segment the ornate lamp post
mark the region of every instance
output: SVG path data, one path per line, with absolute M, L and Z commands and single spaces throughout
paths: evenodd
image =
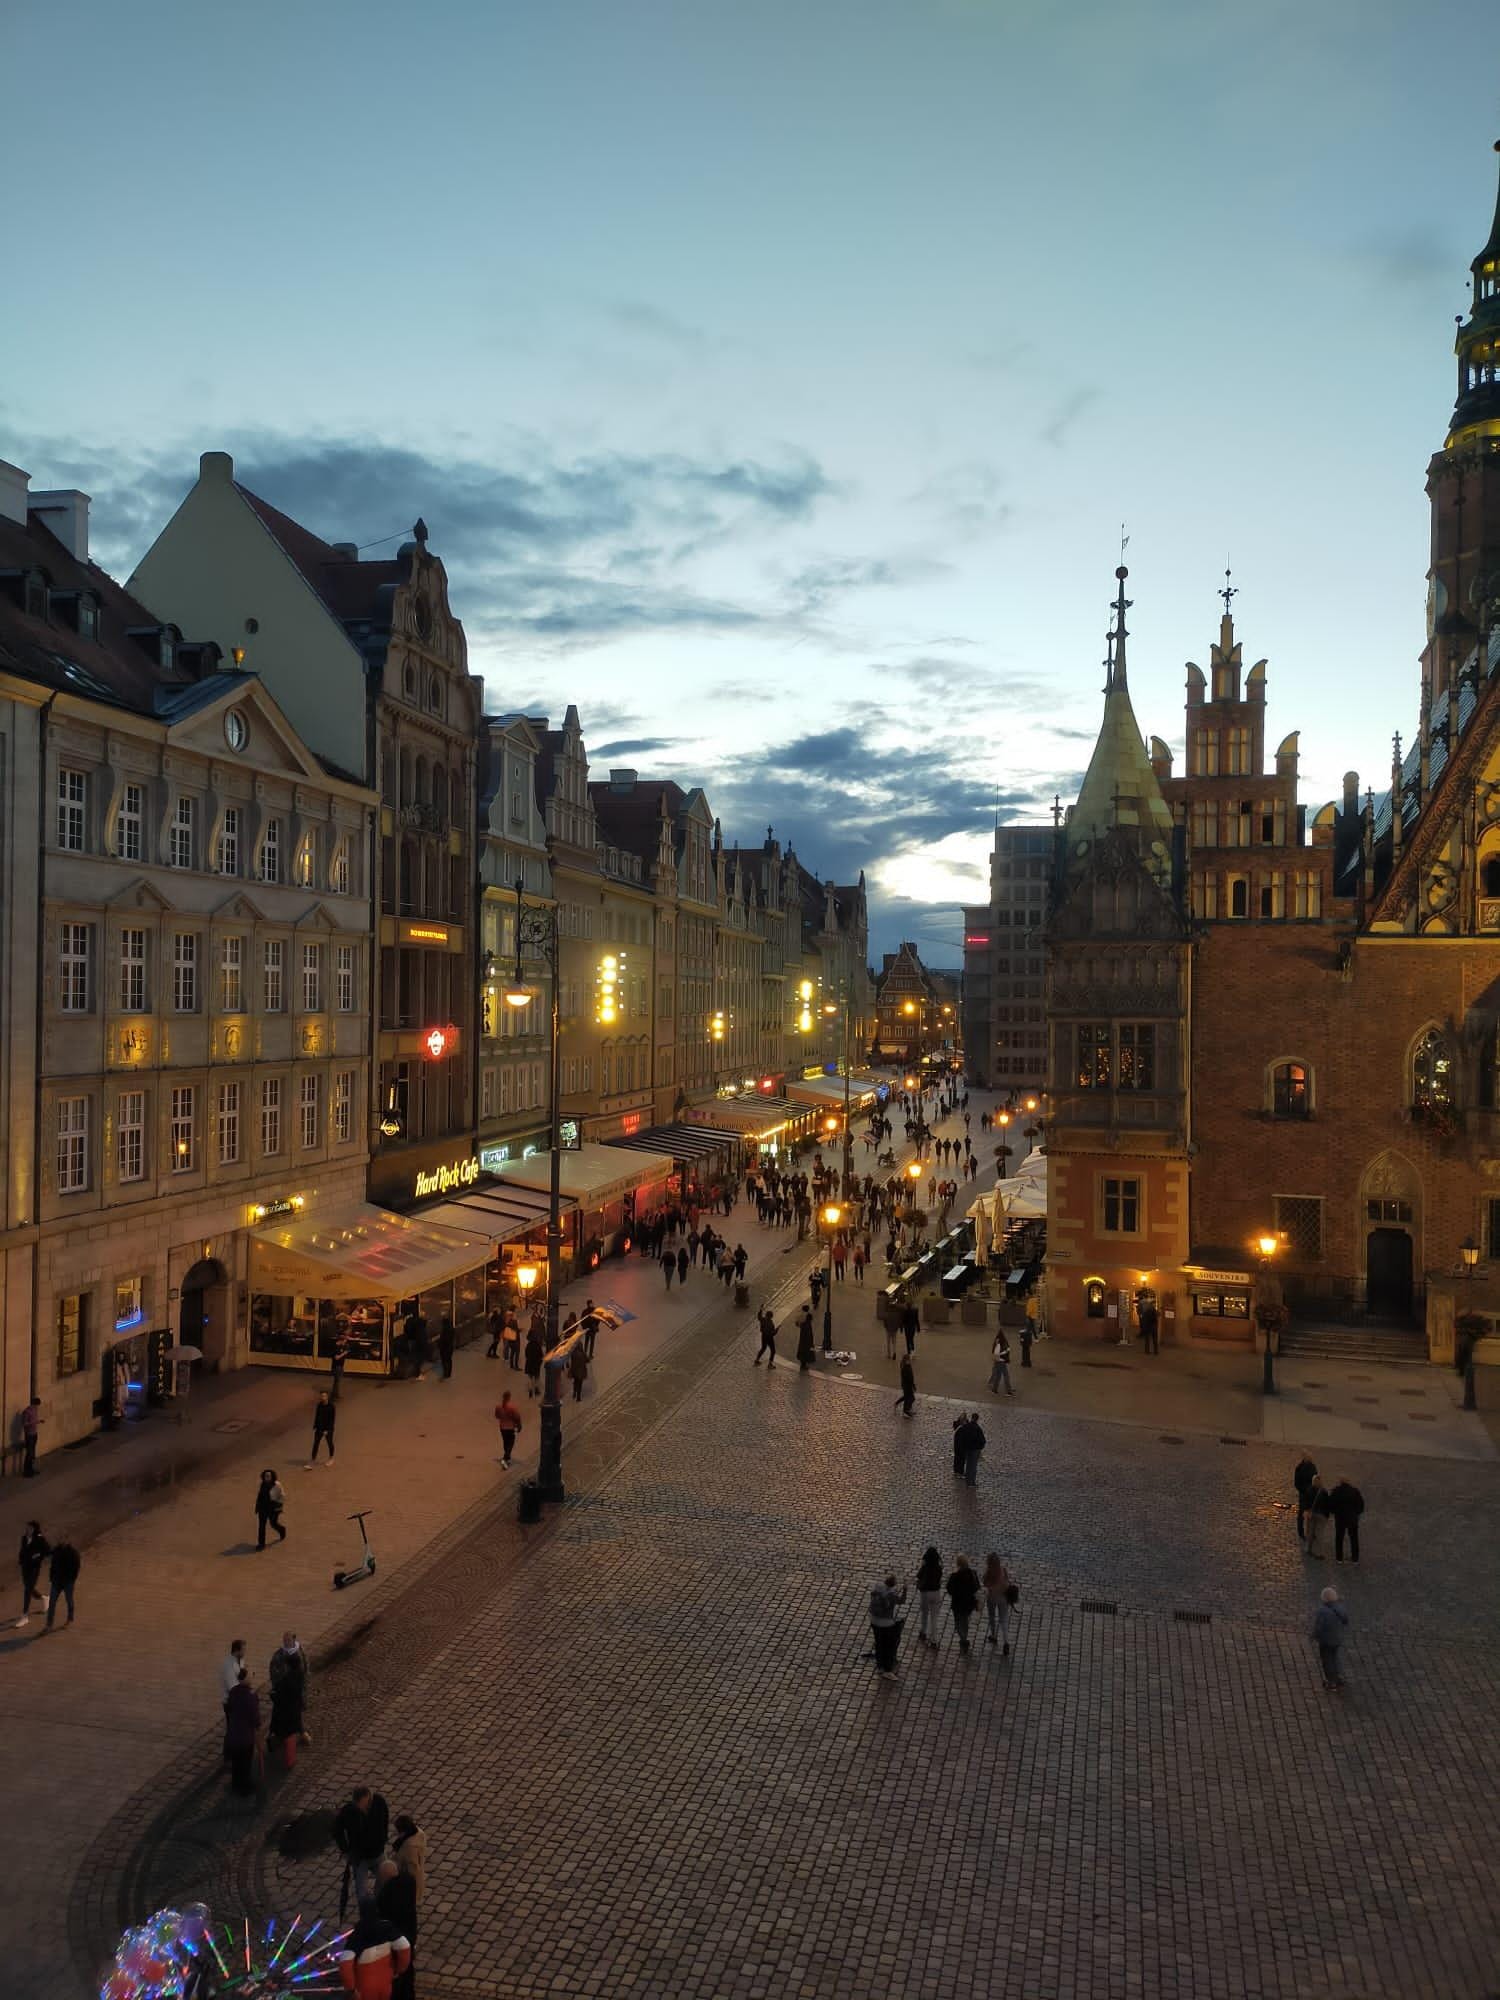
M 822 1352 L 832 1352 L 832 1316 L 831 1309 L 833 1274 L 833 1250 L 836 1233 L 843 1216 L 843 1210 L 838 1203 L 828 1203 L 822 1210 L 820 1219 L 824 1227 L 827 1243 L 827 1264 L 825 1273 Z
M 1268 1294 L 1257 1305 L 1256 1312 L 1265 1336 L 1263 1379 L 1263 1393 L 1268 1396 L 1277 1394 L 1273 1363 L 1273 1338 L 1279 1318 L 1279 1307 L 1272 1303 Z M 1272 1260 L 1280 1248 L 1280 1238 L 1273 1233 L 1264 1232 L 1256 1239 L 1255 1246 L 1261 1261 L 1263 1288 L 1270 1272 Z
M 513 977 L 504 994 L 506 1004 L 518 1009 L 531 1005 L 536 996 L 525 977 L 524 960 L 528 954 L 546 963 L 549 983 L 549 1201 L 546 1235 L 547 1294 L 546 1303 L 548 1353 L 557 1345 L 561 1267 L 559 983 L 559 933 L 556 907 L 525 906 L 522 879 L 516 878 L 516 953 Z M 565 1497 L 561 1466 L 561 1408 L 557 1402 L 547 1399 L 541 1409 L 537 1481 L 543 1500 L 560 1500 Z M 518 1283 L 528 1290 L 518 1269 Z

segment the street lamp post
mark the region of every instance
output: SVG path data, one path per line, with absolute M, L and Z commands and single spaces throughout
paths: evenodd
M 1269 1397 L 1277 1393 L 1273 1364 L 1273 1340 L 1277 1310 L 1267 1296 L 1257 1308 L 1265 1338 L 1262 1392 Z M 1258 1237 L 1255 1245 L 1261 1260 L 1263 1279 L 1270 1271 L 1271 1261 L 1280 1247 L 1279 1237 L 1266 1231 Z
M 827 1241 L 827 1263 L 825 1277 L 822 1340 L 822 1350 L 825 1354 L 832 1351 L 832 1315 L 833 1251 L 836 1232 L 843 1212 L 839 1204 L 830 1202 L 823 1208 L 822 1215 Z
M 523 898 L 523 878 L 516 878 L 516 952 L 513 981 L 504 994 L 505 1002 L 516 1009 L 530 1005 L 535 997 L 525 982 L 524 957 L 527 951 L 546 962 L 549 981 L 549 1197 L 546 1233 L 547 1303 L 547 1353 L 557 1347 L 561 1264 L 559 961 L 559 927 L 556 907 L 525 906 Z M 563 1500 L 561 1408 L 558 1402 L 545 1398 L 541 1407 L 537 1482 L 543 1500 Z

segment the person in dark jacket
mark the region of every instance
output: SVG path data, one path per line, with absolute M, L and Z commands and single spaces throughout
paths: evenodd
M 416 1883 L 413 1877 L 401 1869 L 395 1859 L 387 1857 L 380 1862 L 377 1873 L 376 1907 L 378 1912 L 411 1946 L 411 1955 L 404 1969 L 396 1974 L 392 1989 L 392 2000 L 411 2000 L 415 1993 L 415 1949 L 418 1939 L 418 1912 Z
M 271 1657 L 269 1664 L 269 1678 L 271 1693 L 271 1716 L 268 1739 L 270 1747 L 288 1740 L 306 1741 L 305 1708 L 309 1675 L 307 1656 L 294 1631 L 284 1631 L 282 1644 Z
M 966 1435 L 969 1419 L 968 1412 L 961 1412 L 953 1422 L 952 1430 L 953 1440 L 953 1473 L 955 1477 L 962 1477 L 964 1473 L 967 1444 Z
M 934 1649 L 938 1648 L 943 1580 L 943 1569 L 940 1553 L 936 1547 L 929 1545 L 920 1561 L 915 1578 L 919 1604 L 919 1624 L 918 1643 Z
M 284 1506 L 284 1494 L 275 1470 L 267 1468 L 261 1473 L 254 1505 L 258 1526 L 257 1549 L 263 1550 L 266 1543 L 267 1526 L 274 1528 L 281 1542 L 287 1538 L 287 1531 L 281 1519 Z
M 572 1383 L 572 1401 L 577 1402 L 582 1400 L 584 1385 L 589 1371 L 586 1348 L 583 1339 L 577 1338 L 571 1348 L 568 1357 L 568 1368 Z
M 1329 1492 L 1315 1473 L 1308 1490 L 1306 1505 L 1306 1534 L 1305 1552 L 1310 1558 L 1321 1559 L 1327 1556 L 1327 1532 L 1332 1512 Z
M 1320 1604 L 1314 1618 L 1311 1635 L 1318 1648 L 1325 1690 L 1342 1689 L 1345 1685 L 1341 1670 L 1341 1648 L 1348 1631 L 1348 1616 L 1335 1587 L 1329 1586 L 1322 1591 Z
M 42 1532 L 39 1522 L 32 1520 L 27 1523 L 19 1542 L 18 1562 L 23 1592 L 23 1602 L 21 1614 L 17 1621 L 18 1628 L 30 1624 L 29 1615 L 33 1597 L 41 1604 L 42 1594 L 39 1586 L 42 1567 L 50 1553 L 50 1545 Z
M 385 1850 L 389 1832 L 389 1809 L 384 1797 L 367 1786 L 357 1786 L 335 1818 L 333 1828 L 334 1841 L 352 1869 L 356 1899 L 361 1907 L 374 1895 L 376 1870 Z
M 906 1598 L 905 1586 L 898 1586 L 895 1574 L 887 1574 L 882 1585 L 875 1586 L 870 1593 L 869 1613 L 872 1630 L 874 1655 L 877 1673 L 888 1679 L 895 1677 L 901 1627 L 899 1608 Z
M 333 1463 L 335 1451 L 336 1406 L 328 1392 L 321 1392 L 313 1413 L 313 1440 L 309 1463 L 316 1464 L 320 1444 L 326 1445 L 329 1463 Z
M 797 1320 L 797 1330 L 798 1336 L 797 1355 L 801 1371 L 806 1372 L 813 1364 L 816 1353 L 811 1306 L 804 1302 Z
M 1359 1563 L 1359 1521 L 1365 1507 L 1360 1490 L 1342 1476 L 1328 1494 L 1329 1505 L 1334 1525 L 1335 1561 L 1343 1563 L 1346 1540 L 1349 1548 L 1349 1562 Z
M 74 1590 L 81 1567 L 81 1557 L 65 1531 L 51 1548 L 48 1571 L 49 1591 L 46 1620 L 46 1631 L 52 1631 L 56 1607 L 60 1597 L 66 1600 L 69 1626 L 73 1623 L 75 1614 Z
M 411 1942 L 378 1910 L 373 1885 L 369 1896 L 360 1900 L 358 1920 L 345 1939 L 337 1959 L 340 1985 L 357 2000 L 397 2000 L 397 1982 L 411 1965 Z
M 916 1390 L 914 1371 L 909 1352 L 901 1358 L 900 1369 L 901 1393 L 892 1406 L 901 1408 L 905 1416 L 910 1417 L 913 1413 Z
M 677 1254 L 677 1267 L 680 1286 L 685 1284 L 690 1261 L 688 1249 L 685 1244 L 679 1247 Z
M 665 1249 L 660 1258 L 660 1264 L 664 1274 L 666 1291 L 670 1293 L 672 1283 L 677 1271 L 677 1256 L 671 1249 Z
M 540 1385 L 544 1351 L 543 1337 L 534 1318 L 526 1340 L 524 1366 L 528 1386 L 527 1391 L 529 1398 L 539 1396 L 541 1392 Z
M 768 1370 L 776 1366 L 776 1336 L 777 1330 L 774 1318 L 769 1305 L 763 1305 L 758 1311 L 758 1321 L 760 1344 L 752 1365 L 758 1366 L 763 1355 L 769 1355 Z
M 443 1380 L 451 1378 L 453 1371 L 453 1359 L 456 1337 L 456 1330 L 451 1316 L 445 1313 L 440 1320 L 438 1336 L 438 1348 Z
M 977 1604 L 981 1581 L 965 1556 L 959 1554 L 955 1559 L 955 1568 L 946 1581 L 946 1588 L 961 1652 L 966 1654 L 970 1651 L 969 1626 Z
M 962 1475 L 966 1484 L 971 1487 L 976 1486 L 979 1458 L 987 1443 L 986 1436 L 978 1419 L 978 1412 L 973 1412 L 959 1431 L 959 1435 L 962 1440 Z
M 250 1682 L 248 1670 L 241 1667 L 236 1685 L 227 1694 L 224 1704 L 225 1726 L 224 1751 L 230 1766 L 232 1790 L 239 1796 L 252 1796 L 255 1790 L 254 1769 L 260 1724 L 260 1711 L 258 1698 Z
M 1312 1486 L 1317 1476 L 1317 1466 L 1308 1453 L 1304 1453 L 1293 1472 L 1293 1480 L 1296 1497 L 1296 1532 L 1299 1539 L 1305 1539 L 1305 1518 Z

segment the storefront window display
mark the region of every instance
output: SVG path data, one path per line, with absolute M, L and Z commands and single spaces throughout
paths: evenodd
M 343 1340 L 347 1366 L 379 1371 L 384 1367 L 385 1311 L 381 1301 L 319 1298 L 295 1294 L 255 1293 L 250 1303 L 250 1345 L 252 1352 L 313 1366 L 330 1366 L 338 1343 Z

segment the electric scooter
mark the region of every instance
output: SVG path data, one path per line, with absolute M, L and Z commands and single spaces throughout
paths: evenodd
M 372 1509 L 354 1513 L 346 1518 L 359 1521 L 364 1551 L 360 1564 L 345 1570 L 336 1570 L 333 1575 L 333 1587 L 341 1589 L 375 1572 L 376 1562 L 365 1526 L 367 1515 Z

